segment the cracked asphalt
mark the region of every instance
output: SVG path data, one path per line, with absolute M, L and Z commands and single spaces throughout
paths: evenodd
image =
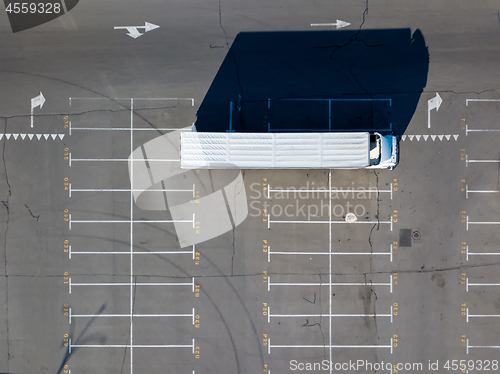
M 370 362 L 423 363 L 423 370 L 398 372 L 429 372 L 428 363 L 438 360 L 441 373 L 447 360 L 499 360 L 500 301 L 498 240 L 500 169 L 498 120 L 500 113 L 500 43 L 498 1 L 424 0 L 414 3 L 386 0 L 326 2 L 322 0 L 255 2 L 185 0 L 177 2 L 114 0 L 90 1 L 80 2 L 69 14 L 34 29 L 12 34 L 5 12 L 0 15 L 0 113 L 3 134 L 65 134 L 63 139 L 32 140 L 1 137 L 0 210 L 0 373 L 130 373 L 134 372 L 216 373 L 292 372 L 289 361 L 307 362 L 365 360 Z M 150 255 L 84 254 L 76 252 L 129 252 L 131 236 L 128 224 L 74 224 L 70 232 L 69 220 L 120 220 L 130 220 L 130 193 L 93 191 L 68 193 L 68 180 L 73 189 L 130 189 L 127 162 L 68 162 L 72 159 L 127 159 L 131 148 L 130 131 L 69 131 L 68 120 L 73 127 L 129 127 L 153 130 L 136 132 L 131 145 L 135 148 L 173 128 L 190 127 L 196 120 L 196 112 L 237 34 L 242 31 L 310 31 L 310 24 L 340 20 L 351 23 L 349 30 L 408 28 L 421 31 L 430 54 L 427 84 L 405 134 L 459 134 L 457 140 L 399 140 L 400 162 L 396 170 L 255 170 L 243 172 L 250 213 L 245 222 L 227 233 L 191 248 L 179 248 L 173 224 L 135 224 L 132 250 Z M 340 193 L 330 200 L 325 193 L 301 195 L 275 193 L 267 197 L 267 188 L 329 188 L 378 188 L 369 198 Z M 276 223 L 272 220 L 343 221 L 348 206 L 359 211 L 357 224 Z M 139 25 L 149 22 L 161 26 L 133 40 L 115 26 Z M 136 220 L 172 220 L 170 212 L 134 209 Z M 34 108 L 34 127 L 30 129 L 30 100 L 42 91 L 47 101 L 42 108 Z M 422 233 L 409 247 L 400 247 L 400 228 Z M 428 103 L 438 91 L 443 100 L 440 110 L 430 112 L 432 126 L 428 128 Z M 187 101 L 147 101 L 139 98 L 194 98 L 194 107 Z M 145 286 L 140 283 L 185 283 L 181 286 Z M 99 283 L 122 283 L 128 286 L 103 286 Z M 467 99 L 491 101 L 465 103 Z M 244 101 L 246 88 L 239 84 Z M 130 99 L 135 97 L 132 117 Z M 290 205 L 291 217 L 283 212 Z M 469 373 L 479 372 L 477 364 Z

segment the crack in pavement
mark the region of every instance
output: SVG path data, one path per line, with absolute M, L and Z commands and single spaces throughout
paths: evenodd
M 358 85 L 362 88 L 365 93 L 369 93 L 366 89 L 357 78 L 355 74 L 352 69 L 354 65 L 352 62 L 351 56 L 350 58 L 349 56 L 349 61 L 350 65 L 349 66 L 349 70 L 354 79 Z
M 9 116 L 0 116 L 1 119 L 31 118 L 32 115 L 34 118 L 49 117 L 54 117 L 63 115 L 72 116 L 78 116 L 92 113 L 107 112 L 113 113 L 126 112 L 130 112 L 130 108 L 126 108 L 120 109 L 95 109 L 79 112 L 73 112 L 47 113 L 45 114 L 41 113 L 30 115 L 32 114 L 16 114 Z M 177 108 L 177 105 L 167 105 L 169 106 L 151 107 L 134 107 L 134 114 L 136 111 L 153 110 L 159 110 Z
M 376 293 L 372 287 L 369 291 L 375 295 L 375 299 L 373 303 L 373 312 L 374 316 L 373 317 L 375 328 L 377 339 L 380 340 L 379 331 L 378 333 L 377 317 L 376 302 L 378 299 L 378 297 Z
M 442 268 L 418 269 L 414 270 L 410 269 L 395 269 L 388 271 L 382 271 L 355 273 L 348 273 L 344 272 L 340 273 L 332 273 L 332 276 L 352 276 L 361 275 L 366 278 L 367 275 L 386 274 L 400 273 L 409 274 L 428 273 L 470 269 L 491 266 L 499 266 L 500 262 L 493 262 L 495 263 L 479 264 L 465 264 Z M 250 273 L 248 274 L 236 274 L 231 276 L 226 274 L 216 275 L 200 275 L 178 276 L 169 276 L 158 274 L 133 274 L 138 277 L 149 278 L 175 279 L 180 280 L 190 280 L 194 277 L 198 279 L 221 278 L 255 277 L 262 277 L 265 273 Z M 64 275 L 40 275 L 18 274 L 12 274 L 7 277 L 41 278 L 60 278 Z M 299 276 L 309 276 L 322 275 L 322 273 L 272 273 L 266 273 L 270 276 L 283 275 L 288 276 L 292 275 Z M 123 274 L 115 273 L 111 274 L 107 273 L 99 273 L 95 274 L 85 273 L 78 273 L 71 276 L 86 276 L 90 275 L 95 276 L 128 276 L 131 274 Z M 365 280 L 366 285 L 369 285 L 368 280 Z M 5 277 L 5 275 L 0 275 L 0 277 Z M 305 299 L 306 301 L 311 302 L 310 300 Z
M 105 98 L 113 102 L 129 111 L 131 108 L 126 106 L 122 104 L 117 100 L 112 98 L 93 90 L 71 82 L 62 79 L 51 77 L 46 76 L 39 74 L 29 73 L 17 71 L 5 70 L 0 70 L 0 74 L 2 73 L 13 74 L 17 74 L 34 77 L 41 78 L 65 84 L 90 92 L 100 97 Z M 140 115 L 136 113 L 134 109 L 134 114 L 139 118 L 152 127 L 152 128 L 157 129 L 157 127 Z M 160 130 L 156 130 L 161 134 L 164 135 Z
M 365 9 L 362 16 L 362 22 L 359 27 L 360 31 L 363 26 L 365 22 L 366 18 L 365 17 L 368 13 L 368 0 L 365 0 Z
M 494 263 L 478 264 L 464 264 L 442 268 L 416 269 L 393 269 L 389 271 L 362 272 L 358 273 L 348 273 L 344 272 L 340 273 L 332 273 L 332 276 L 352 276 L 361 275 L 365 277 L 368 275 L 400 273 L 409 274 L 440 272 L 458 270 L 464 270 L 492 266 L 499 266 L 500 262 L 492 262 Z M 232 276 L 224 274 L 218 275 L 197 275 L 175 276 L 169 276 L 158 274 L 133 274 L 138 277 L 151 278 L 153 277 L 165 279 L 190 280 L 194 277 L 198 279 L 221 278 L 255 277 L 261 277 L 265 274 L 261 272 L 257 273 L 239 274 L 232 275 Z M 64 275 L 41 275 L 19 274 L 12 274 L 7 277 L 41 278 L 60 278 Z M 128 276 L 131 274 L 123 274 L 115 273 L 111 274 L 107 273 L 97 273 L 93 274 L 87 273 L 75 273 L 71 276 L 85 276 L 89 275 L 96 276 Z M 309 276 L 322 275 L 322 273 L 272 273 L 266 273 L 271 276 L 282 275 L 288 276 L 292 275 L 299 276 Z M 366 279 L 365 284 L 369 285 Z M 5 275 L 0 275 L 0 277 L 5 277 Z M 306 301 L 311 302 L 310 300 L 305 299 Z
M 4 136 L 2 151 L 2 156 L 4 168 L 5 175 L 5 179 L 8 187 L 8 192 L 6 200 L 2 202 L 6 209 L 7 213 L 6 227 L 4 234 L 4 255 L 5 277 L 5 290 L 6 294 L 5 298 L 6 312 L 6 332 L 7 354 L 7 372 L 10 372 L 9 368 L 10 358 L 10 345 L 9 322 L 9 292 L 8 294 L 9 286 L 8 262 L 7 259 L 7 238 L 9 227 L 10 213 L 9 204 L 10 196 L 12 195 L 11 186 L 9 181 L 8 174 L 5 157 L 6 139 Z M 8 132 L 7 131 L 7 119 L 4 119 L 4 133 Z
M 318 299 L 320 312 L 320 322 L 323 318 L 322 305 L 321 290 L 323 282 L 322 279 L 322 274 L 321 272 L 318 274 L 320 279 L 319 291 L 319 295 Z M 324 348 L 324 357 L 326 360 L 326 342 L 325 337 L 323 332 L 321 323 L 319 323 L 319 329 L 322 336 Z M 331 326 L 328 327 L 331 329 Z
M 25 206 L 28 210 L 31 216 L 37 220 L 38 221 L 40 217 L 40 215 L 35 216 L 27 205 L 26 203 Z
M 225 37 L 225 44 L 228 48 L 229 50 L 228 38 L 227 33 L 222 24 L 222 15 L 221 0 L 219 0 L 218 3 L 219 24 L 219 25 L 223 32 Z M 224 46 L 221 47 L 224 48 Z
M 333 48 L 333 49 L 330 55 L 330 59 L 334 60 L 333 59 L 335 52 L 347 46 L 353 42 L 359 42 L 363 43 L 366 47 L 371 48 L 380 47 L 385 45 L 383 44 L 370 45 L 363 40 L 362 39 L 358 39 L 359 34 L 366 20 L 366 16 L 368 13 L 368 0 L 366 0 L 365 3 L 365 8 L 363 12 L 362 19 L 362 21 L 360 25 L 358 30 L 351 36 L 348 42 L 342 45 L 337 45 L 322 47 L 316 47 L 319 48 L 324 49 Z
M 312 301 L 304 297 L 303 298 L 304 300 L 312 304 L 315 304 L 316 302 L 316 291 L 314 294 L 314 300 Z
M 219 24 L 219 26 L 222 30 L 225 36 L 225 45 L 214 45 L 210 44 L 209 47 L 212 48 L 224 48 L 227 46 L 229 50 L 228 41 L 228 39 L 227 34 L 222 24 L 222 15 L 221 4 L 221 0 L 219 0 L 218 3 Z
M 500 24 L 500 7 L 499 9 L 500 0 L 497 0 L 497 17 Z
M 219 0 L 218 3 L 219 21 L 219 25 L 222 30 L 224 34 L 225 40 L 225 45 L 228 49 L 228 51 L 233 59 L 234 64 L 236 72 L 236 78 L 237 82 L 240 92 L 238 106 L 238 110 L 240 113 L 240 123 L 243 124 L 243 113 L 241 110 L 241 104 L 243 100 L 243 89 L 240 78 L 240 74 L 238 65 L 235 54 L 231 49 L 229 45 L 227 32 L 223 26 L 222 21 L 222 13 L 221 0 Z M 210 48 L 224 48 L 224 46 L 216 46 L 210 45 Z
M 137 276 L 134 276 L 134 288 L 133 292 L 132 305 L 131 316 L 135 315 L 134 314 L 135 306 L 136 295 L 137 285 Z M 129 348 L 125 347 L 122 362 L 121 371 L 120 369 L 120 374 L 124 373 L 123 372 L 126 359 L 126 354 L 128 349 Z M 129 327 L 129 332 L 128 337 L 129 335 L 128 341 L 131 346 L 132 344 L 131 338 L 132 326 L 132 321 L 133 317 L 131 317 Z
M 320 322 L 315 323 L 311 324 L 310 324 L 308 319 L 306 317 L 306 322 L 300 327 L 311 327 L 318 326 L 320 332 L 322 336 L 324 346 L 326 350 L 326 345 L 325 338 L 324 334 L 322 330 L 322 326 Z M 324 359 L 326 359 L 326 355 L 324 353 Z M 320 318 L 322 318 L 321 316 Z
M 378 340 L 380 340 L 378 329 L 377 320 L 376 301 L 378 300 L 378 296 L 372 286 L 368 294 L 364 291 L 360 291 L 360 297 L 363 301 L 364 307 L 364 311 L 367 316 L 365 318 L 365 325 L 369 330 L 369 319 L 368 314 L 370 314 L 370 307 L 372 299 L 371 294 L 375 295 L 375 299 L 373 302 L 373 315 L 375 330 L 375 334 Z M 365 273 L 365 285 L 371 284 L 373 287 L 373 280 L 368 281 Z

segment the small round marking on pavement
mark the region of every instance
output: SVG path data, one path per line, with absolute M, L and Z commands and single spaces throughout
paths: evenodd
M 345 216 L 345 221 L 349 223 L 353 223 L 357 221 L 357 216 L 353 213 L 347 213 L 346 218 Z

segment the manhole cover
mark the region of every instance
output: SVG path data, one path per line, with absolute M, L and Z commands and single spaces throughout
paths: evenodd
M 349 223 L 353 223 L 357 221 L 357 216 L 353 213 L 347 213 L 346 218 L 345 216 L 345 221 Z
M 418 231 L 414 231 L 412 234 L 412 238 L 415 240 L 420 240 L 421 238 L 421 233 Z

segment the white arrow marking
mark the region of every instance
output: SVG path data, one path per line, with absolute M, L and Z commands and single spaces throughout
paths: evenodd
M 42 135 L 43 134 L 36 134 L 37 139 L 40 140 L 40 139 Z
M 460 135 L 453 135 L 454 139 L 457 140 L 459 136 Z
M 427 140 L 429 136 L 430 135 L 423 135 L 424 141 L 428 141 Z
M 147 22 L 145 22 L 145 32 L 147 32 L 160 27 L 160 26 Z
M 430 117 L 430 113 L 432 109 L 436 109 L 437 112 L 442 102 L 442 100 L 439 94 L 436 91 L 436 96 L 428 101 L 428 128 L 432 127 L 431 126 Z
M 34 135 L 35 134 L 28 134 L 29 139 L 32 140 L 32 139 Z
M 445 137 L 447 140 L 448 142 L 450 140 L 451 136 L 452 135 L 445 135 Z
M 436 135 L 430 135 L 432 140 L 434 141 L 436 137 Z
M 33 128 L 33 111 L 38 105 L 40 108 L 40 110 L 43 106 L 43 105 L 45 102 L 46 101 L 41 91 L 40 94 L 40 95 L 31 99 L 31 128 Z
M 115 31 L 117 29 L 125 29 L 128 31 L 127 35 L 135 39 L 143 35 L 144 33 L 140 33 L 138 29 L 142 28 L 147 32 L 155 29 L 160 27 L 160 26 L 147 22 L 146 21 L 144 26 L 122 26 L 114 27 Z
M 336 26 L 337 30 L 338 29 L 349 26 L 351 24 L 349 23 L 338 19 L 336 23 L 323 23 L 311 24 L 311 26 L 332 26 Z
M 142 33 L 140 33 L 136 27 L 127 27 L 128 34 L 127 32 L 126 36 L 127 35 L 135 39 L 144 34 Z
M 65 135 L 66 134 L 59 134 L 59 138 L 62 140 Z
M 406 135 L 402 135 L 402 140 L 404 141 L 406 139 Z
M 439 140 L 442 141 L 442 140 L 444 136 L 442 135 L 438 135 Z
M 415 136 L 418 142 L 420 140 L 421 136 L 422 135 L 415 135 Z

